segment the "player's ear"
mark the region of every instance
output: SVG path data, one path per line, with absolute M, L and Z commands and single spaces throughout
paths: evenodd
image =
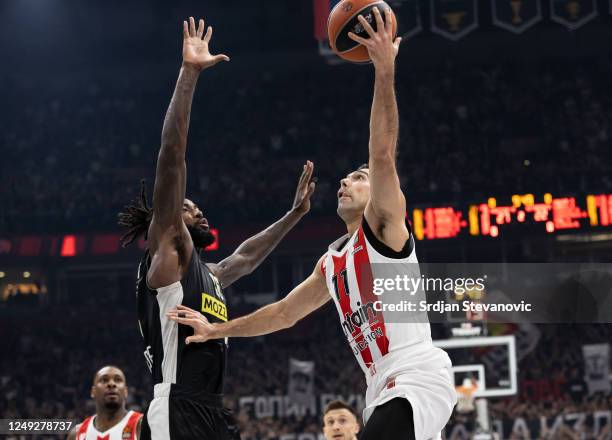
M 127 400 L 128 394 L 128 387 L 127 384 L 124 388 L 124 398 L 126 398 Z
M 94 395 L 95 385 L 92 385 L 90 392 L 90 396 L 93 400 L 94 399 Z

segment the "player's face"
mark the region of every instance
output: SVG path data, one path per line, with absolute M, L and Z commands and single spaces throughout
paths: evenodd
M 346 220 L 357 215 L 362 215 L 370 198 L 370 192 L 369 171 L 366 167 L 365 169 L 354 171 L 340 181 L 340 188 L 337 193 L 338 199 L 338 206 L 337 211 L 340 217 Z
M 182 217 L 184 222 L 186 226 L 196 227 L 204 231 L 209 231 L 209 227 L 207 219 L 204 217 L 202 212 L 196 204 L 189 199 L 185 199 L 183 204 L 182 213 Z
M 103 407 L 112 410 L 118 409 L 125 406 L 128 393 L 125 377 L 123 373 L 120 369 L 113 367 L 105 367 L 98 371 L 95 377 L 91 392 L 91 396 L 96 402 L 96 407 Z
M 197 205 L 188 199 L 185 199 L 183 204 L 182 215 L 183 220 L 188 229 L 195 247 L 199 248 L 203 248 L 208 246 L 214 242 L 214 237 L 210 231 L 208 220 L 204 217 L 202 212 Z
M 324 415 L 324 425 L 323 429 L 326 440 L 354 440 L 359 430 L 359 425 L 356 418 L 349 410 L 343 408 L 329 411 Z

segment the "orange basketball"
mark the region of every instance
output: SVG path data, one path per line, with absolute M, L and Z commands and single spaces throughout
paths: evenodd
M 384 1 L 376 0 L 342 0 L 333 8 L 328 19 L 328 35 L 331 48 L 340 57 L 348 61 L 356 63 L 367 63 L 371 61 L 366 47 L 356 42 L 348 37 L 348 32 L 352 32 L 361 37 L 368 38 L 368 35 L 361 25 L 358 19 L 358 15 L 362 15 L 371 25 L 374 30 L 377 31 L 376 21 L 372 9 L 376 6 L 379 10 L 384 22 L 385 18 L 385 10 L 390 7 Z M 397 35 L 397 21 L 394 13 L 392 11 L 393 31 L 393 35 Z

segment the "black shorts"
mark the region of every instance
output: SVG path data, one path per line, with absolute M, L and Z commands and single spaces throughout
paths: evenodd
M 413 414 L 412 406 L 408 400 L 404 398 L 395 398 L 375 408 L 363 430 L 359 438 L 362 440 L 415 440 L 415 436 Z
M 240 432 L 231 411 L 222 407 L 222 396 L 201 392 L 195 392 L 175 384 L 156 384 L 155 389 L 155 397 L 151 402 L 144 416 L 141 430 L 140 440 L 240 440 Z

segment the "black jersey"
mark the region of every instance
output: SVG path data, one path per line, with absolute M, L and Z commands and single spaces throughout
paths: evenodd
M 153 376 L 154 383 L 172 383 L 197 391 L 218 394 L 222 394 L 224 381 L 227 350 L 227 341 L 223 339 L 212 340 L 202 343 L 185 344 L 185 338 L 193 334 L 193 329 L 185 325 L 180 325 L 166 318 L 166 312 L 181 304 L 201 312 L 211 322 L 222 322 L 228 319 L 226 303 L 219 281 L 200 258 L 199 253 L 194 248 L 187 270 L 182 280 L 171 285 L 154 290 L 148 287 L 146 281 L 151 259 L 149 252 L 146 252 L 139 266 L 137 282 L 138 320 L 144 342 L 146 362 Z

